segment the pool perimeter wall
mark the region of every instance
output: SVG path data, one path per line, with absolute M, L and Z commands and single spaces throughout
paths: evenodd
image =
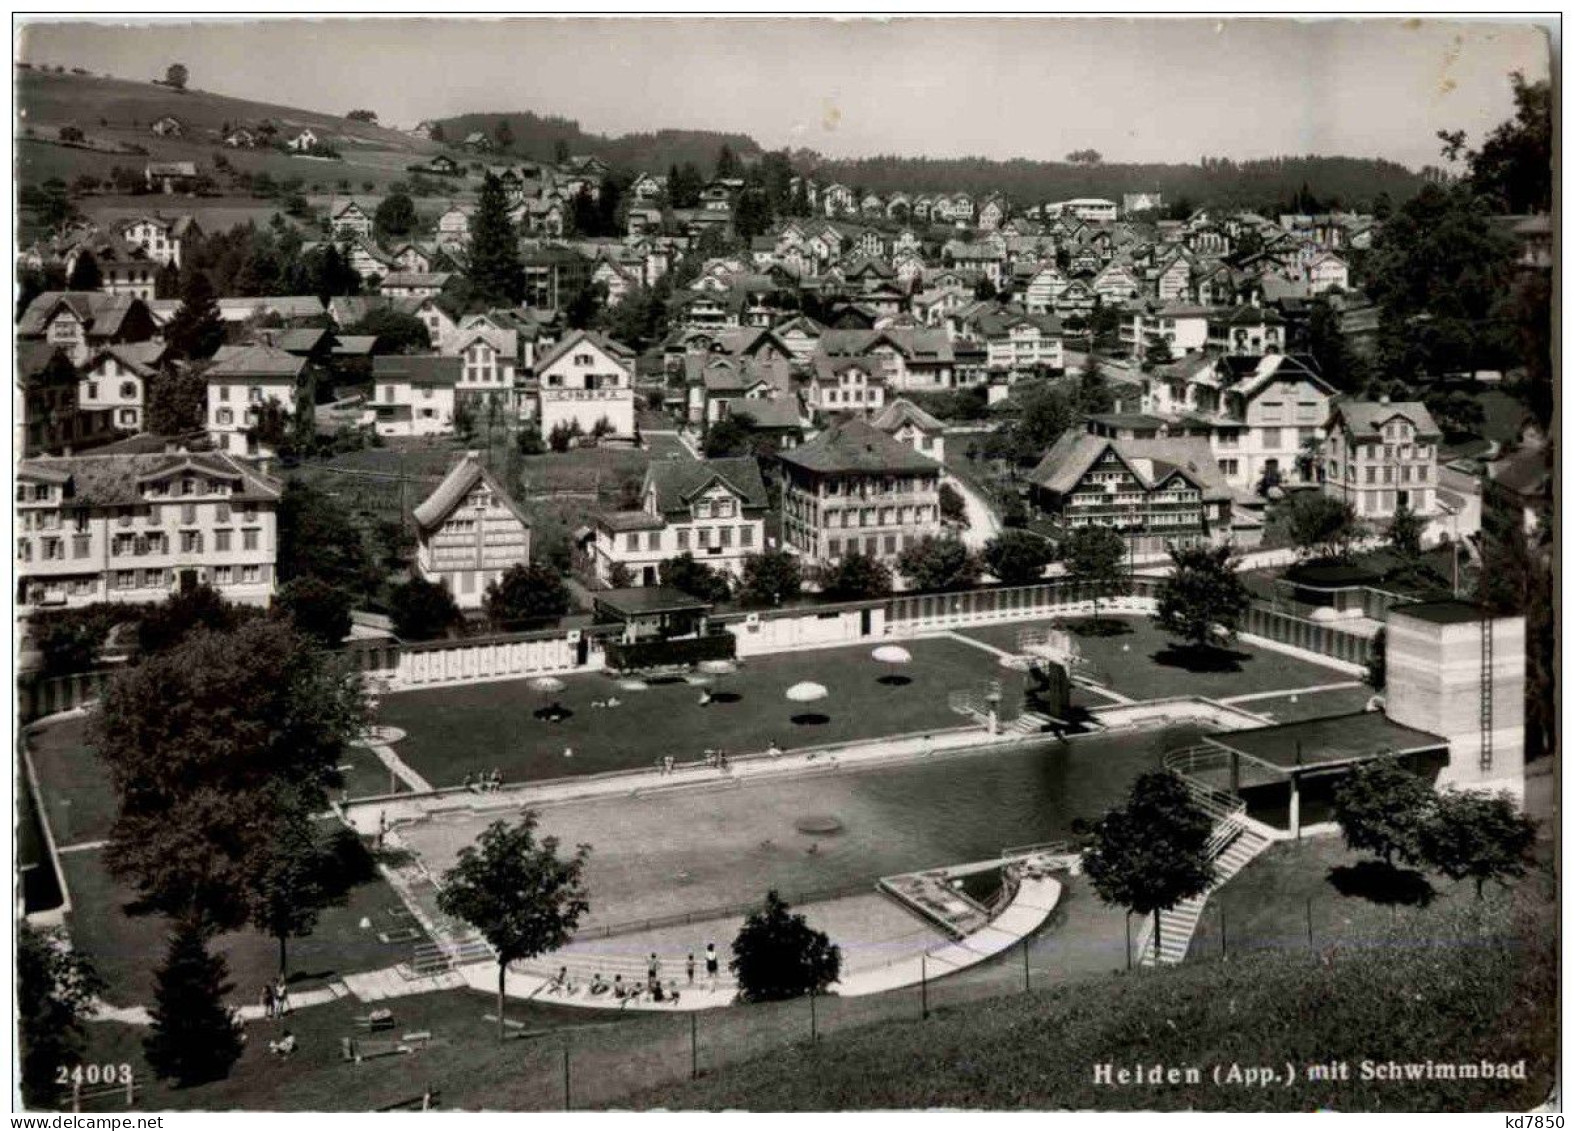
M 884 599 L 793 609 L 723 614 L 711 618 L 712 626 L 735 635 L 739 657 L 839 647 L 869 641 L 909 638 L 991 623 L 1027 622 L 1061 616 L 1092 615 L 1095 603 L 1074 583 L 1062 581 L 1017 587 L 985 588 L 937 594 L 900 594 Z M 586 629 L 555 630 L 406 645 L 392 640 L 362 640 L 351 651 L 362 671 L 392 692 L 417 688 L 604 670 L 604 642 L 617 629 L 598 626 Z M 1345 672 L 1359 673 L 1369 644 L 1362 636 L 1254 606 L 1242 627 L 1247 642 L 1303 656 Z M 1148 615 L 1155 611 L 1160 579 L 1135 577 L 1131 594 L 1099 601 L 1100 615 Z

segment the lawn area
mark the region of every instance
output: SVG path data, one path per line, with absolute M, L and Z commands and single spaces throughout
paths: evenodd
M 345 1063 L 340 1053 L 340 1039 L 361 1034 L 353 1019 L 372 1008 L 354 997 L 297 1011 L 282 1021 L 249 1023 L 247 1047 L 227 1079 L 193 1089 L 177 1089 L 154 1080 L 142 1054 L 144 1027 L 105 1022 L 89 1026 L 88 1062 L 132 1064 L 138 1080 L 147 1082 L 136 1107 L 143 1110 L 202 1109 L 369 1111 L 420 1096 L 428 1085 L 441 1089 L 441 1103 L 478 1109 L 495 1106 L 496 1072 L 517 1082 L 521 1065 L 557 1052 L 559 1041 L 513 1040 L 499 1047 L 494 1024 L 483 1019 L 494 1008 L 491 996 L 468 991 L 452 991 L 402 998 L 386 1003 L 395 1015 L 394 1038 L 406 1032 L 429 1031 L 432 1045 L 416 1054 Z M 512 1002 L 508 1017 L 525 1023 L 524 1033 L 547 1033 L 600 1020 L 580 1009 Z M 548 1106 L 561 1096 L 561 1072 L 542 1070 L 532 1079 L 541 1093 L 535 1106 Z M 287 1028 L 298 1038 L 298 1052 L 286 1061 L 271 1055 L 266 1046 Z M 117 1106 L 106 1100 L 94 1110 L 111 1111 Z M 484 1064 L 490 1071 L 473 1071 Z
M 873 644 L 752 658 L 734 675 L 720 677 L 711 685 L 719 701 L 700 707 L 698 689 L 680 681 L 627 692 L 605 674 L 567 675 L 563 694 L 546 697 L 522 680 L 397 693 L 385 696 L 378 720 L 408 733 L 394 748 L 400 757 L 435 786 L 459 785 L 464 775 L 499 768 L 510 782 L 651 766 L 665 754 L 682 761 L 698 760 L 708 747 L 736 753 L 760 752 L 774 739 L 786 749 L 962 725 L 965 720 L 948 710 L 948 692 L 1000 677 L 1008 690 L 1019 677 L 1000 668 L 991 654 L 945 638 L 909 642 L 914 661 L 900 672 L 912 681 L 900 687 L 876 682 L 894 670 L 869 658 Z M 787 687 L 809 679 L 826 685 L 830 698 L 806 707 L 783 698 Z M 532 713 L 556 699 L 573 714 L 560 724 L 537 720 Z M 590 703 L 615 695 L 623 704 L 615 709 L 593 708 Z M 801 726 L 793 717 L 821 717 L 825 721 Z
M 1373 694 L 1372 687 L 1363 685 L 1352 688 L 1279 695 L 1272 698 L 1252 700 L 1241 704 L 1242 708 L 1263 716 L 1276 724 L 1312 718 L 1345 714 L 1363 710 Z
M 73 944 L 90 955 L 107 984 L 106 999 L 117 1006 L 151 1003 L 155 972 L 166 951 L 166 921 L 159 916 L 132 916 L 125 909 L 135 894 L 108 874 L 98 849 L 61 854 L 61 862 L 74 907 L 66 919 Z M 343 974 L 386 968 L 409 959 L 414 942 L 383 943 L 377 934 L 413 925 L 390 911 L 401 906 L 398 897 L 375 872 L 350 890 L 344 904 L 326 909 L 310 935 L 288 941 L 288 955 L 292 985 L 311 989 Z M 213 946 L 227 959 L 235 1004 L 254 1002 L 264 981 L 278 976 L 278 942 L 249 929 L 220 936 Z M 364 917 L 372 923 L 366 930 L 358 926 Z
M 1219 670 L 1190 670 L 1185 655 L 1174 648 L 1172 640 L 1157 630 L 1145 616 L 1103 617 L 1114 630 L 1115 635 L 1101 636 L 1085 634 L 1077 638 L 1082 654 L 1092 663 L 1102 682 L 1118 692 L 1133 699 L 1150 699 L 1189 695 L 1222 698 L 1273 690 L 1285 690 L 1349 681 L 1353 677 L 1341 671 L 1279 652 L 1236 642 L 1224 656 L 1226 661 Z M 1020 632 L 1025 628 L 1050 626 L 1056 621 L 1038 621 L 960 628 L 960 633 L 1013 652 Z
M 1039 992 L 942 1008 L 925 1023 L 914 1017 L 832 1034 L 815 1045 L 805 1041 L 719 1070 L 694 1083 L 678 1083 L 630 1097 L 628 1107 L 768 1111 L 937 1108 L 990 1109 L 1472 1111 L 1526 1110 L 1545 1101 L 1554 1083 L 1557 1052 L 1556 879 L 1547 867 L 1478 906 L 1472 896 L 1438 898 L 1428 907 L 1398 911 L 1356 899 L 1337 912 L 1352 930 L 1323 930 L 1314 961 L 1306 955 L 1303 890 L 1327 886 L 1328 857 L 1302 849 L 1303 854 L 1269 858 L 1240 877 L 1243 917 L 1254 901 L 1263 937 L 1284 935 L 1287 949 L 1234 948 L 1228 962 L 1195 959 L 1179 967 L 1097 977 Z M 1526 1079 L 1395 1080 L 1362 1078 L 1361 1062 L 1478 1064 L 1525 1062 Z M 1197 1079 L 1170 1084 L 1117 1086 L 1097 1081 L 1095 1069 L 1154 1065 L 1199 1069 Z M 1211 1068 L 1234 1064 L 1296 1070 L 1294 1082 L 1257 1088 L 1213 1081 Z M 1348 1078 L 1310 1080 L 1308 1066 L 1348 1063 Z
M 108 836 L 116 814 L 116 802 L 104 767 L 86 741 L 87 716 L 76 716 L 42 724 L 30 730 L 26 738 L 41 790 L 40 807 L 59 847 L 101 840 Z

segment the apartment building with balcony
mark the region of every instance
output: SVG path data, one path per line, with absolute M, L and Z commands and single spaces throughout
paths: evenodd
M 23 615 L 42 608 L 72 607 L 102 602 L 149 603 L 161 601 L 182 587 L 209 584 L 230 602 L 265 605 L 275 592 L 276 512 L 282 484 L 228 454 L 169 450 L 160 454 L 113 454 L 42 457 L 20 461 L 16 478 L 17 610 Z

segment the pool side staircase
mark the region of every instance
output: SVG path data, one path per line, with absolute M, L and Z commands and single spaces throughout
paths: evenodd
M 1247 817 L 1245 803 L 1234 795 L 1207 784 L 1198 775 L 1203 772 L 1227 769 L 1229 754 L 1221 748 L 1199 744 L 1166 753 L 1163 759 L 1164 766 L 1182 778 L 1197 805 L 1211 817 L 1215 825 L 1204 850 L 1214 866 L 1213 880 L 1202 894 L 1183 901 L 1161 915 L 1160 944 L 1156 951 L 1153 942 L 1153 917 L 1146 916 L 1137 940 L 1136 955 L 1141 966 L 1174 965 L 1185 959 L 1208 897 L 1265 850 L 1274 839 Z

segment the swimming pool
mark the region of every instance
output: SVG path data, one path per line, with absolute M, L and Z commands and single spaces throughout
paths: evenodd
M 1092 736 L 1068 743 L 1048 742 L 921 762 L 815 774 L 562 804 L 541 810 L 541 832 L 570 845 L 587 842 L 593 849 L 586 876 L 591 906 L 581 930 L 722 907 L 757 899 L 773 886 L 787 895 L 870 884 L 883 875 L 991 858 L 1003 848 L 1064 838 L 1076 818 L 1094 819 L 1119 802 L 1138 773 L 1157 767 L 1160 753 L 1196 741 L 1197 727 L 1177 727 L 1147 732 Z M 436 876 L 493 819 L 467 815 L 434 818 L 400 831 Z M 800 832 L 795 824 L 805 816 L 835 816 L 842 828 L 831 836 Z

